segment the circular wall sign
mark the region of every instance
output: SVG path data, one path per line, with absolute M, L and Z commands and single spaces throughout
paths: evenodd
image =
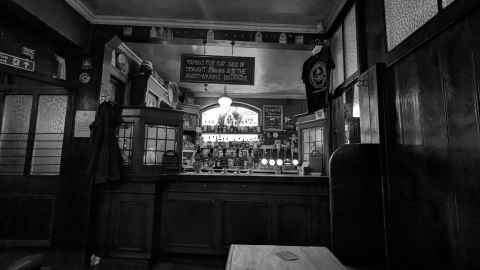
M 84 72 L 80 74 L 79 77 L 79 81 L 84 84 L 86 84 L 90 82 L 91 78 L 91 77 L 88 73 Z

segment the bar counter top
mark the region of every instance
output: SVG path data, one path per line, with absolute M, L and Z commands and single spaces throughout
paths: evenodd
M 215 173 L 214 173 L 180 173 L 176 174 L 165 174 L 154 176 L 140 176 L 134 177 L 135 180 L 130 182 L 165 182 L 169 183 L 176 182 L 201 182 L 205 181 L 212 182 L 256 182 L 260 183 L 285 182 L 299 183 L 324 182 L 328 182 L 330 177 L 326 176 L 306 175 L 302 176 L 291 174 L 264 174 L 260 173 L 248 174 Z

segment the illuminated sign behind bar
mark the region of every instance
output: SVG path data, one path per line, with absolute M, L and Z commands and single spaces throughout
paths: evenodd
M 200 55 L 193 55 L 185 54 L 181 56 L 181 64 L 180 79 L 182 82 L 205 83 L 230 84 L 245 85 L 254 85 L 255 57 L 238 57 L 222 56 Z
M 235 106 L 231 106 L 226 112 L 219 107 L 215 107 L 208 110 L 202 112 L 202 126 L 215 126 L 219 125 L 245 127 L 255 127 L 259 126 L 259 117 L 258 113 L 254 111 L 247 108 Z
M 258 142 L 259 140 L 258 134 L 229 134 L 209 133 L 205 133 L 201 135 L 204 142 Z
M 32 61 L 28 59 L 21 58 L 8 54 L 1 52 L 0 53 L 0 64 L 8 66 L 27 71 L 34 72 L 35 68 L 35 62 Z

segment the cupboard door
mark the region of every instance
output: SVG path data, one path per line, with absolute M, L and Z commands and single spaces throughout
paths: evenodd
M 154 195 L 148 195 L 116 194 L 112 196 L 111 204 L 110 237 L 110 248 L 109 255 L 114 256 L 130 257 L 135 258 L 151 258 L 153 217 L 154 207 Z
M 247 200 L 244 201 L 240 200 L 228 200 L 223 202 L 222 212 L 223 220 L 223 246 L 228 249 L 231 244 L 266 244 L 271 243 L 272 236 L 271 235 L 271 209 L 267 202 Z
M 311 228 L 312 222 L 311 214 L 312 212 L 311 205 L 300 201 L 283 201 L 278 204 L 278 240 L 279 244 L 288 245 L 304 245 L 308 244 L 313 240 L 311 236 L 312 232 Z
M 206 198 L 196 198 L 191 196 L 188 198 L 175 197 L 175 195 L 172 195 L 166 200 L 163 209 L 163 217 L 162 243 L 163 249 L 169 252 L 208 253 L 214 252 L 213 244 L 214 232 L 214 201 Z

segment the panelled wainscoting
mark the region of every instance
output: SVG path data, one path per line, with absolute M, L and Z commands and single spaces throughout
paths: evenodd
M 153 178 L 132 179 L 130 182 L 97 188 L 96 247 L 97 253 L 107 259 L 137 260 L 150 263 L 165 255 L 210 255 L 226 257 L 230 244 L 310 245 L 319 246 L 330 246 L 328 177 L 264 176 L 218 175 L 167 175 Z

